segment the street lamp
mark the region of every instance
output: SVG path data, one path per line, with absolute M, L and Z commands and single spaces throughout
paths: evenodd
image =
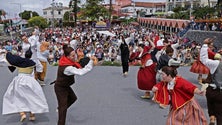
M 63 4 L 59 2 L 60 3 L 55 2 L 55 0 L 52 0 L 52 5 L 51 3 L 52 7 L 52 29 L 54 29 L 55 16 L 54 11 L 55 10 L 62 10 Z
M 20 32 L 22 35 L 22 15 L 21 11 L 22 13 L 22 9 L 20 8 L 22 8 L 21 3 L 10 3 L 12 4 L 19 5 L 19 9 L 21 10 L 19 10 L 21 14 L 21 18 L 20 16 L 21 19 L 20 24 Z
M 193 0 L 190 0 L 190 5 L 191 3 L 190 8 L 190 15 L 189 13 L 191 19 L 193 8 Z

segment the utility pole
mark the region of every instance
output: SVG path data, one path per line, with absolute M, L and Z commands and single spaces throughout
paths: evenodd
M 54 10 L 55 4 L 55 0 L 52 0 L 52 5 L 51 3 L 52 7 L 52 22 L 51 20 L 52 24 L 51 22 L 52 26 L 52 30 L 54 30 Z
M 111 26 L 111 22 L 112 10 L 112 0 L 110 0 L 109 3 L 109 13 L 110 11 L 109 18 L 109 26 Z
M 78 0 L 70 0 L 69 7 L 70 8 L 72 8 L 72 12 L 74 13 L 74 26 L 76 26 L 77 22 L 77 9 L 78 5 L 77 7 L 78 3 L 80 3 L 80 1 Z
M 22 7 L 21 3 L 10 3 L 12 4 L 19 5 L 19 10 L 21 15 L 20 18 L 21 18 L 20 25 L 20 34 L 24 33 L 22 31 Z
M 190 0 L 190 15 L 189 13 L 190 17 L 191 19 L 193 8 L 193 0 Z

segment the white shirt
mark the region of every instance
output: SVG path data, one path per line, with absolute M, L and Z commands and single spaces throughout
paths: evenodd
M 93 62 L 91 59 L 88 64 L 83 68 L 78 69 L 78 68 L 71 66 L 66 67 L 64 71 L 64 74 L 67 75 L 83 75 L 92 70 L 93 66 Z
M 220 61 L 219 60 L 215 60 L 209 59 L 208 54 L 208 45 L 206 44 L 204 44 L 201 49 L 200 52 L 200 61 L 210 69 L 210 73 L 213 74 L 216 70 L 218 66 Z
M 167 89 L 169 90 L 173 90 L 175 85 L 175 78 L 172 78 L 174 79 L 167 84 Z

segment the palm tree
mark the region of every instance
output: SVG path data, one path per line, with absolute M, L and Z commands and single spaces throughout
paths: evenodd
M 80 3 L 80 0 L 70 0 L 69 4 L 69 8 L 73 8 L 74 16 L 74 26 L 76 26 L 77 18 L 77 6 L 78 8 L 77 4 Z
M 110 12 L 109 17 L 109 25 L 111 25 L 111 21 L 112 11 L 112 0 L 110 0 L 109 3 L 109 14 Z

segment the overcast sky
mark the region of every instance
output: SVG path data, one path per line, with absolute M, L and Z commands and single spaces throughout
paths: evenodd
M 43 14 L 42 9 L 49 7 L 52 2 L 52 0 L 16 0 L 18 1 L 14 0 L 0 0 L 1 1 L 0 8 L 1 9 L 5 10 L 6 12 L 8 17 L 18 17 L 18 13 L 20 12 L 20 6 L 21 4 L 21 9 L 22 11 L 26 10 L 30 10 L 35 11 L 41 15 Z M 70 0 L 55 0 L 55 2 L 59 2 L 63 3 L 63 6 L 68 6 L 68 4 Z M 147 2 L 154 2 L 152 1 L 159 2 L 163 2 L 166 0 L 133 0 L 135 1 L 142 2 L 146 1 Z M 107 2 L 110 0 L 104 0 Z M 81 0 L 83 1 L 85 0 Z

